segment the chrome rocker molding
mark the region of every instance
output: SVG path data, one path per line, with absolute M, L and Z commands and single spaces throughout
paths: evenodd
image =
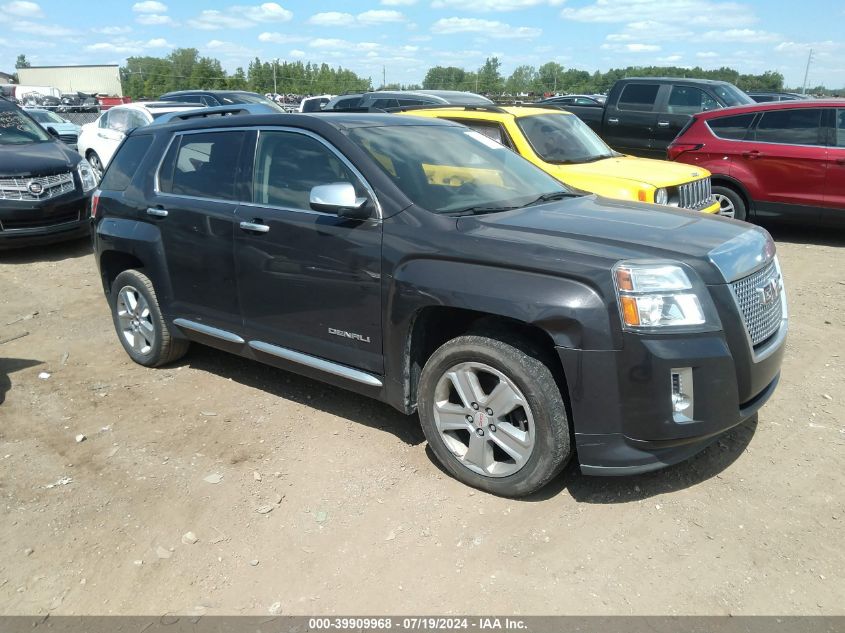
M 178 327 L 206 335 L 231 343 L 240 344 L 244 344 L 245 340 L 239 336 L 230 332 L 182 318 L 177 318 L 172 322 Z
M 309 355 L 258 341 L 249 341 L 249 347 L 255 350 L 322 371 L 373 387 L 382 387 L 382 381 L 370 374 Z

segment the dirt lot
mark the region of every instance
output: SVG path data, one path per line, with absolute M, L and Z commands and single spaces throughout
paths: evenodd
M 384 405 L 297 376 L 197 346 L 177 365 L 153 371 L 132 364 L 117 343 L 90 252 L 80 243 L 0 256 L 0 614 L 62 614 L 265 613 L 278 601 L 284 614 L 472 613 L 477 614 L 845 614 L 845 333 L 844 234 L 776 232 L 791 309 L 791 331 L 780 389 L 755 421 L 740 427 L 690 462 L 647 476 L 618 479 L 584 478 L 574 466 L 539 496 L 518 502 L 474 492 L 441 473 L 427 449 L 416 418 L 407 418 Z M 197 543 L 182 542 L 188 531 L 195 533 Z

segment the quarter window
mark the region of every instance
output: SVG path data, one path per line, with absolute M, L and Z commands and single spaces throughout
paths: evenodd
M 159 172 L 159 188 L 161 192 L 205 198 L 228 200 L 235 200 L 237 166 L 244 139 L 244 131 L 222 131 L 196 134 L 185 134 L 173 142 Z
M 627 85 L 623 90 L 619 100 L 618 109 L 650 112 L 653 111 L 659 89 L 659 85 L 655 84 L 632 84 Z
M 461 124 L 507 147 L 511 147 L 506 134 L 498 123 L 490 123 L 479 121 L 471 121 L 459 119 L 448 119 Z
M 253 187 L 255 203 L 282 207 L 297 210 L 310 210 L 310 191 L 315 186 L 341 182 L 354 184 L 358 197 L 367 196 L 366 191 L 353 173 L 342 160 L 321 142 L 307 135 L 289 132 L 261 132 L 257 148 Z
M 747 114 L 725 117 L 709 120 L 707 124 L 714 135 L 720 138 L 734 140 L 744 140 L 755 115 L 752 113 Z
M 673 114 L 694 114 L 699 112 L 717 109 L 719 106 L 715 100 L 700 89 L 688 86 L 678 86 L 673 86 L 669 97 L 668 108 L 668 113 Z
M 101 188 L 105 190 L 122 191 L 126 190 L 147 152 L 153 139 L 151 135 L 133 136 L 127 139 L 112 160 L 101 184 Z
M 810 108 L 782 110 L 769 111 L 764 113 L 756 131 L 756 140 L 762 142 L 796 145 L 821 145 L 820 136 L 821 109 Z

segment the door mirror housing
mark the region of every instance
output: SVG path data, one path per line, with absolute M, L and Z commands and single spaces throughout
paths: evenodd
M 49 134 L 55 138 L 59 138 L 59 134 L 57 130 L 56 129 L 52 127 L 48 127 L 47 130 Z
M 340 217 L 355 219 L 368 219 L 371 215 L 371 211 L 368 205 L 368 199 L 364 197 L 357 197 L 353 184 L 346 182 L 336 182 L 331 184 L 317 185 L 311 189 L 309 202 L 312 209 L 318 211 L 335 213 Z

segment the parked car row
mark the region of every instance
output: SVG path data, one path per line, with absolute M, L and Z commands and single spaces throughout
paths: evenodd
M 135 128 L 120 145 L 92 201 L 95 255 L 118 340 L 132 360 L 149 368 L 176 361 L 196 342 L 306 375 L 386 402 L 405 414 L 417 413 L 432 451 L 448 472 L 464 483 L 498 495 L 521 496 L 537 491 L 557 475 L 575 453 L 586 475 L 623 475 L 654 470 L 690 457 L 761 408 L 777 387 L 788 325 L 783 283 L 772 237 L 756 226 L 656 205 L 582 194 L 539 167 L 491 136 L 491 122 L 529 152 L 535 126 L 572 125 L 573 115 L 542 109 L 428 109 L 425 116 L 355 113 L 212 115 L 199 110 L 171 115 L 171 122 Z M 497 115 L 482 132 L 443 118 Z

